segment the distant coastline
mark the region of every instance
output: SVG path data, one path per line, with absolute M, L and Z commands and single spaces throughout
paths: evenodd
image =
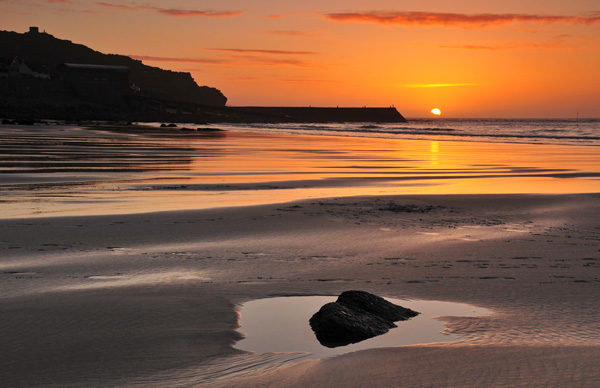
M 176 72 L 145 65 L 140 61 L 126 56 L 100 53 L 85 46 L 57 38 L 31 26 L 29 31 L 23 34 L 0 30 L 0 118 L 26 123 L 43 120 L 137 122 L 240 123 L 366 122 L 388 123 L 406 122 L 405 118 L 393 107 L 382 108 L 294 107 L 226 107 L 227 97 L 217 88 L 197 85 L 190 73 Z
M 174 112 L 164 111 L 150 111 L 122 108 L 109 108 L 101 106 L 82 105 L 79 110 L 68 106 L 55 108 L 41 107 L 26 104 L 13 109 L 6 109 L 0 108 L 0 118 L 4 123 L 17 124 L 28 124 L 45 123 L 49 121 L 80 122 L 99 121 L 120 123 L 149 122 L 194 123 L 198 125 L 216 123 L 234 123 L 239 124 L 262 123 L 355 123 L 359 122 L 372 123 L 405 123 L 408 121 L 393 107 L 364 107 L 360 108 L 346 107 L 220 107 L 196 106 L 193 113 L 179 109 Z M 285 112 L 294 112 L 289 115 Z

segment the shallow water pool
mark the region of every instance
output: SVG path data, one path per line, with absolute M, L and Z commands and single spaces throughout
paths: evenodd
M 299 297 L 280 297 L 255 300 L 243 304 L 240 310 L 241 324 L 239 331 L 246 336 L 234 346 L 238 349 L 259 353 L 286 352 L 306 352 L 308 358 L 321 358 L 365 349 L 456 341 L 460 338 L 454 334 L 444 333 L 444 316 L 472 317 L 490 315 L 493 311 L 483 308 L 460 303 L 420 300 L 406 300 L 385 298 L 391 302 L 421 312 L 418 316 L 405 321 L 396 322 L 398 327 L 391 329 L 388 333 L 353 344 L 334 348 L 328 348 L 320 344 L 309 325 L 309 318 L 319 310 L 322 305 L 337 300 L 336 296 L 303 296 Z

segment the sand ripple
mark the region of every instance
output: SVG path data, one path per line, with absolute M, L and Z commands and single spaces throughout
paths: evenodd
M 269 372 L 275 371 L 282 367 L 295 364 L 304 360 L 306 353 L 269 353 L 263 354 L 249 353 L 230 357 L 225 362 L 221 359 L 215 359 L 205 364 L 199 365 L 184 369 L 171 371 L 157 375 L 153 375 L 143 379 L 137 379 L 126 385 L 128 386 L 161 387 L 196 387 L 206 384 L 223 382 L 232 379 L 253 377 L 257 377 Z

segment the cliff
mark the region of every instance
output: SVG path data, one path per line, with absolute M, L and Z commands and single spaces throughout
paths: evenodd
M 66 63 L 71 63 L 110 66 L 123 66 L 129 68 L 129 85 L 134 84 L 138 89 L 134 92 L 139 95 L 151 98 L 210 106 L 225 106 L 227 99 L 218 89 L 206 86 L 198 86 L 189 73 L 175 72 L 145 65 L 140 61 L 122 55 L 106 54 L 93 50 L 83 45 L 73 43 L 68 40 L 62 40 L 46 33 L 41 33 L 33 30 L 27 33 L 21 34 L 14 32 L 0 31 L 0 58 L 5 64 L 17 57 L 23 58 L 28 66 L 36 72 L 49 75 L 55 79 L 57 66 Z

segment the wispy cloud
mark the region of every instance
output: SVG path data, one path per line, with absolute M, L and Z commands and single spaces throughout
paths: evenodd
M 196 10 L 173 8 L 165 8 L 141 5 L 138 5 L 133 3 L 129 4 L 101 2 L 96 2 L 97 5 L 102 7 L 107 8 L 125 11 L 152 11 L 163 15 L 175 17 L 230 17 L 237 16 L 243 13 L 243 11 L 231 10 L 224 11 L 206 10 Z
M 477 86 L 480 84 L 468 83 L 444 83 L 442 84 L 407 84 L 399 85 L 400 87 L 407 88 L 433 88 L 450 87 L 471 86 Z
M 279 66 L 310 67 L 316 67 L 313 63 L 303 60 L 296 59 L 292 58 L 284 58 L 270 57 L 251 55 L 245 55 L 239 56 L 232 57 L 232 64 L 236 64 L 244 66 L 252 65 L 267 66 Z
M 570 45 L 568 42 L 582 38 L 576 37 L 566 34 L 555 36 L 555 39 L 544 42 L 497 42 L 489 44 L 474 44 L 452 45 L 438 45 L 433 47 L 437 48 L 448 49 L 475 50 L 486 50 L 493 51 L 498 50 L 539 49 L 551 49 L 571 47 L 571 48 L 578 47 L 582 44 L 573 43 L 572 41 Z
M 341 81 L 331 80 L 319 79 L 297 78 L 286 78 L 284 79 L 280 79 L 279 81 L 284 83 L 299 84 L 327 84 L 338 83 Z
M 96 4 L 102 7 L 128 11 L 143 10 L 148 9 L 148 7 L 138 6 L 134 5 L 116 4 L 109 3 L 103 2 L 97 2 Z
M 287 50 L 275 49 L 257 49 L 235 48 L 205 48 L 204 51 L 210 51 L 220 53 L 218 58 L 228 58 L 228 64 L 238 65 L 271 66 L 277 66 L 281 65 L 301 67 L 314 67 L 318 65 L 299 57 L 306 57 L 318 54 L 318 53 L 310 51 Z
M 315 79 L 304 77 L 288 78 L 274 77 L 270 76 L 268 79 L 269 81 L 273 81 L 281 83 L 296 84 L 304 85 L 313 84 L 328 84 L 339 83 L 339 81 L 333 80 L 319 79 Z M 264 83 L 266 80 L 264 76 L 234 76 L 229 78 L 230 80 L 239 81 L 251 82 L 258 81 Z
M 316 54 L 315 52 L 305 51 L 276 50 L 262 49 L 251 49 L 229 48 L 208 48 L 204 50 L 237 53 L 247 53 L 256 54 L 279 55 L 309 55 Z
M 135 55 L 129 55 L 131 58 L 142 61 L 157 62 L 165 63 L 169 62 L 180 63 L 189 63 L 212 64 L 222 64 L 228 61 L 224 59 L 216 58 L 198 58 L 176 57 L 161 57 L 157 56 Z
M 170 16 L 181 17 L 192 17 L 196 16 L 205 17 L 229 17 L 241 15 L 244 12 L 240 11 L 215 11 L 211 10 L 205 11 L 201 11 L 181 9 L 170 9 L 154 8 L 158 13 Z
M 491 51 L 502 50 L 525 49 L 551 49 L 559 47 L 564 47 L 561 42 L 548 42 L 546 43 L 520 43 L 502 44 L 480 45 L 441 45 L 435 46 L 436 48 L 447 49 L 475 50 L 487 50 Z
M 256 55 L 230 55 L 206 57 L 198 57 L 194 58 L 186 57 L 168 57 L 137 55 L 128 55 L 132 58 L 143 61 L 163 63 L 192 63 L 210 65 L 248 66 L 281 66 L 312 67 L 316 66 L 309 62 L 292 58 L 286 58 L 268 57 Z
M 567 16 L 524 14 L 471 14 L 424 12 L 375 12 L 363 12 L 329 13 L 324 15 L 325 19 L 338 22 L 357 22 L 406 26 L 410 27 L 421 26 L 463 28 L 467 29 L 484 28 L 516 23 L 543 25 L 559 24 L 568 25 L 593 25 L 600 24 L 600 15 L 596 14 L 588 16 Z

